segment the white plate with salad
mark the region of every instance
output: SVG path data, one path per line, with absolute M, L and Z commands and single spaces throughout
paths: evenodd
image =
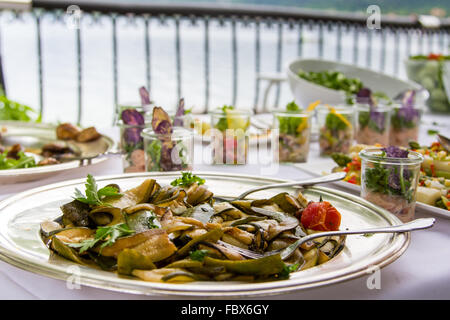
M 85 164 L 77 160 L 69 160 L 68 157 L 94 157 L 112 150 L 115 142 L 110 138 L 97 132 L 94 127 L 82 129 L 67 123 L 57 126 L 49 124 L 15 121 L 0 121 L 0 184 L 11 184 L 39 180 L 67 170 L 73 170 Z M 106 160 L 106 158 L 93 158 L 87 165 L 99 163 Z M 70 134 L 74 135 L 69 139 Z M 74 137 L 78 135 L 78 140 Z

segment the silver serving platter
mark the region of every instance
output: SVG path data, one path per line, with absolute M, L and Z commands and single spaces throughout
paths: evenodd
M 45 220 L 54 219 L 61 215 L 59 207 L 70 200 L 75 188 L 83 188 L 84 179 L 78 179 L 36 188 L 19 194 L 0 202 L 0 259 L 25 270 L 53 278 L 64 280 L 72 279 L 76 269 L 80 284 L 110 290 L 137 294 L 200 297 L 243 297 L 280 294 L 310 288 L 328 285 L 370 274 L 374 267 L 384 267 L 398 258 L 408 247 L 410 240 L 410 234 L 375 234 L 369 237 L 361 235 L 348 236 L 345 249 L 336 257 L 321 265 L 291 274 L 290 279 L 255 283 L 243 282 L 196 282 L 177 284 L 148 282 L 128 277 L 122 277 L 114 273 L 79 265 L 51 253 L 43 243 L 39 235 L 40 223 Z M 309 200 L 318 201 L 320 196 L 325 200 L 330 201 L 341 213 L 342 219 L 341 229 L 350 229 L 394 225 L 401 223 L 397 218 L 386 211 L 358 197 L 346 193 L 323 187 L 311 187 L 302 191 Z M 206 179 L 206 184 L 217 196 L 235 196 L 252 187 L 270 183 L 283 182 L 283 180 L 244 175 L 226 175 L 222 173 L 196 172 L 194 173 Z M 96 178 L 99 187 L 115 182 L 124 189 L 136 186 L 146 178 L 153 177 L 162 185 L 168 184 L 180 175 L 179 171 L 171 173 L 154 173 L 126 174 Z M 251 198 L 263 198 L 285 191 L 294 193 L 299 191 L 295 188 L 282 188 L 262 191 L 252 194 Z
M 73 141 L 62 141 L 56 140 L 56 125 L 13 121 L 0 121 L 0 131 L 3 138 L 3 142 L 5 146 L 11 145 L 18 143 L 27 148 L 37 149 L 41 148 L 44 144 L 58 141 L 66 144 L 76 151 L 80 153 L 80 156 L 89 156 L 100 155 L 112 150 L 115 145 L 114 141 L 110 138 L 104 135 L 99 139 L 92 142 L 80 143 Z M 0 184 L 10 184 L 37 180 L 45 178 L 67 170 L 73 170 L 84 164 L 77 160 L 54 165 L 42 166 L 38 167 L 4 170 L 0 170 Z M 90 164 L 95 164 L 106 160 L 106 158 L 93 158 Z

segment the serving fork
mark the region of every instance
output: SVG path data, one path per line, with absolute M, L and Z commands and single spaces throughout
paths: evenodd
M 235 251 L 248 258 L 255 259 L 263 258 L 271 255 L 280 254 L 282 260 L 289 258 L 296 249 L 304 243 L 320 237 L 338 236 L 343 235 L 365 234 L 386 233 L 401 233 L 425 229 L 432 227 L 435 222 L 435 218 L 420 218 L 400 225 L 354 230 L 344 230 L 320 232 L 308 235 L 301 238 L 283 249 L 260 253 L 235 246 L 221 240 L 218 241 L 218 244 Z
M 221 201 L 227 201 L 229 202 L 243 199 L 250 194 L 255 192 L 274 188 L 278 188 L 296 186 L 301 187 L 310 186 L 318 184 L 327 183 L 342 180 L 346 176 L 346 172 L 338 172 L 327 175 L 319 177 L 306 180 L 298 181 L 292 181 L 288 182 L 271 184 L 255 187 L 248 190 L 244 192 L 238 196 L 233 198 L 226 198 L 215 196 L 214 195 L 214 199 Z

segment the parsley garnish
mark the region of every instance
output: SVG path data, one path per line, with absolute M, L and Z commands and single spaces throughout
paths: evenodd
M 131 230 L 128 225 L 124 223 L 125 224 L 119 224 L 111 226 L 102 227 L 98 227 L 96 231 L 95 237 L 92 239 L 85 240 L 79 243 L 68 243 L 67 245 L 74 248 L 80 248 L 79 252 L 82 253 L 87 250 L 93 248 L 99 241 L 104 241 L 100 246 L 101 249 L 107 246 L 110 246 L 115 243 L 116 240 L 121 237 L 133 234 L 135 230 Z
M 176 179 L 171 182 L 172 187 L 173 186 L 180 186 L 187 187 L 193 184 L 194 183 L 198 183 L 196 184 L 201 185 L 205 183 L 205 179 L 203 179 L 195 175 L 194 175 L 190 172 L 182 172 L 182 177 Z
M 155 213 L 152 210 L 151 213 L 152 215 L 148 217 L 148 228 L 151 229 L 156 229 L 160 227 L 159 225 L 154 222 L 156 218 L 157 218 Z M 156 221 L 158 221 L 157 219 Z
M 109 186 L 104 187 L 98 190 L 96 182 L 92 175 L 88 174 L 85 186 L 86 187 L 85 196 L 79 189 L 75 189 L 75 195 L 74 199 L 83 203 L 91 205 L 108 205 L 103 202 L 105 197 L 117 196 L 121 196 L 124 194 L 119 193 L 115 187 Z
M 297 271 L 299 267 L 299 266 L 298 262 L 297 264 L 289 265 L 285 264 L 282 271 L 278 274 L 278 277 L 281 279 L 288 279 L 290 274 L 291 273 Z
M 195 250 L 197 251 L 190 252 L 190 256 L 191 260 L 199 261 L 203 261 L 205 257 L 208 253 L 208 250 Z

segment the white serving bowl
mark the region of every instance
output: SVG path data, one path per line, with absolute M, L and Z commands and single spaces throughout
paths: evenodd
M 400 93 L 409 89 L 417 90 L 416 102 L 421 105 L 424 105 L 429 96 L 428 91 L 418 84 L 412 81 L 405 81 L 398 78 L 368 69 L 344 63 L 317 59 L 296 59 L 288 64 L 287 70 L 288 80 L 291 90 L 297 104 L 305 108 L 312 102 L 319 100 L 324 104 L 342 104 L 346 103 L 346 97 L 345 92 L 327 88 L 323 86 L 315 84 L 299 77 L 297 72 L 301 69 L 305 71 L 337 71 L 342 72 L 347 78 L 357 78 L 361 80 L 365 87 L 369 88 L 374 92 L 384 92 L 389 98 L 394 98 Z

